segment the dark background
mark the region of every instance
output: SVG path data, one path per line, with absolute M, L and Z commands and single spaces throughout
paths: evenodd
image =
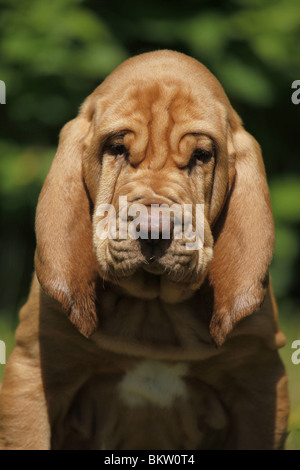
M 290 448 L 300 448 L 300 367 L 291 363 L 291 342 L 300 338 L 300 260 L 299 237 L 300 215 L 300 162 L 299 147 L 300 125 L 300 107 L 291 103 L 292 82 L 300 78 L 300 0 L 239 0 L 213 1 L 185 0 L 181 2 L 166 0 L 141 1 L 97 0 L 0 0 L 0 79 L 6 83 L 6 105 L 0 105 L 0 198 L 1 256 L 0 338 L 7 343 L 7 356 L 12 349 L 18 310 L 27 297 L 33 269 L 33 256 L 35 244 L 34 217 L 38 194 L 55 152 L 59 132 L 64 123 L 75 116 L 82 101 L 122 61 L 135 54 L 166 48 L 181 51 L 203 62 L 220 80 L 234 107 L 243 119 L 245 127 L 261 143 L 270 188 L 276 227 L 276 245 L 271 271 L 274 287 L 280 310 L 281 326 L 287 337 L 287 345 L 281 353 L 289 372 L 292 403 L 289 444 Z M 0 377 L 4 367 L 0 365 Z

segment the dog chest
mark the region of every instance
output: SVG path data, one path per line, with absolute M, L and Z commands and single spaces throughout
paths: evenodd
M 146 359 L 134 361 L 131 367 L 122 373 L 93 377 L 79 392 L 74 400 L 72 408 L 67 418 L 68 433 L 71 437 L 62 446 L 69 449 L 69 442 L 74 442 L 74 434 L 80 440 L 77 446 L 90 448 L 110 450 L 119 449 L 184 449 L 209 448 L 221 440 L 227 425 L 227 417 L 218 395 L 212 388 L 200 381 L 194 382 L 189 375 L 189 364 L 184 362 L 173 363 Z

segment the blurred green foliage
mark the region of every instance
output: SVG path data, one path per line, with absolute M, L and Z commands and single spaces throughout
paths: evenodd
M 262 147 L 270 188 L 276 226 L 276 243 L 271 272 L 284 328 L 288 337 L 288 348 L 297 333 L 300 339 L 300 267 L 299 229 L 300 225 L 300 168 L 299 147 L 300 107 L 291 103 L 291 83 L 300 77 L 300 0 L 186 0 L 182 2 L 154 0 L 149 2 L 116 0 L 50 0 L 0 0 L 0 80 L 5 81 L 7 90 L 6 105 L 0 105 L 1 120 L 0 133 L 0 196 L 1 258 L 0 337 L 8 337 L 15 327 L 17 312 L 27 295 L 33 269 L 34 235 L 34 214 L 39 191 L 54 155 L 60 129 L 64 123 L 75 116 L 82 101 L 118 64 L 131 55 L 163 48 L 175 49 L 193 56 L 204 63 L 219 79 L 235 108 L 241 116 L 248 131 L 254 135 Z M 297 398 L 300 385 L 299 372 L 290 364 L 288 349 L 284 357 L 293 377 L 292 398 L 298 404 L 297 425 L 300 430 L 300 402 Z

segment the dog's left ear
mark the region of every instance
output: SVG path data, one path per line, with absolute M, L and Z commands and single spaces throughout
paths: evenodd
M 88 98 L 85 103 L 78 117 L 66 124 L 61 132 L 58 149 L 40 195 L 36 215 L 36 229 L 37 247 L 35 257 L 35 264 L 37 276 L 41 286 L 46 293 L 61 303 L 65 310 L 70 320 L 84 336 L 89 337 L 98 327 L 97 306 L 95 288 L 98 275 L 96 258 L 93 251 L 91 213 L 91 203 L 84 179 L 82 165 L 82 160 L 85 142 L 91 126 L 91 113 L 88 105 L 92 99 Z
M 237 322 L 258 309 L 262 302 L 268 285 L 268 269 L 272 258 L 274 242 L 274 225 L 269 193 L 260 147 L 254 138 L 244 130 L 238 116 L 233 111 L 229 138 L 229 160 L 232 165 L 235 160 L 235 177 L 225 205 L 214 228 L 214 235 L 215 241 L 214 254 L 209 273 L 209 279 L 214 291 L 214 309 L 210 325 L 210 332 L 212 337 L 217 345 L 222 345 L 226 338 Z

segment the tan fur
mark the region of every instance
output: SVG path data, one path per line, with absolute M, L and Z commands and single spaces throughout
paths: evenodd
M 0 449 L 277 449 L 283 447 L 289 408 L 285 371 L 276 350 L 286 343 L 278 325 L 277 312 L 268 274 L 273 251 L 274 229 L 268 189 L 259 145 L 244 129 L 218 81 L 204 66 L 190 57 L 171 51 L 159 51 L 132 58 L 116 69 L 84 102 L 77 118 L 66 125 L 61 133 L 59 146 L 39 199 L 36 218 L 37 249 L 35 258 L 36 272 L 28 301 L 21 311 L 15 349 L 7 363 L 0 399 Z M 113 204 L 118 214 L 118 196 L 127 196 L 129 204 L 205 204 L 204 249 L 185 252 L 185 240 L 172 240 L 154 265 L 148 262 L 138 240 L 100 240 L 97 232 L 101 217 L 97 210 L 101 204 Z M 214 154 L 209 161 L 191 165 L 191 156 L 196 147 Z M 127 154 L 113 155 L 110 142 L 127 147 Z

